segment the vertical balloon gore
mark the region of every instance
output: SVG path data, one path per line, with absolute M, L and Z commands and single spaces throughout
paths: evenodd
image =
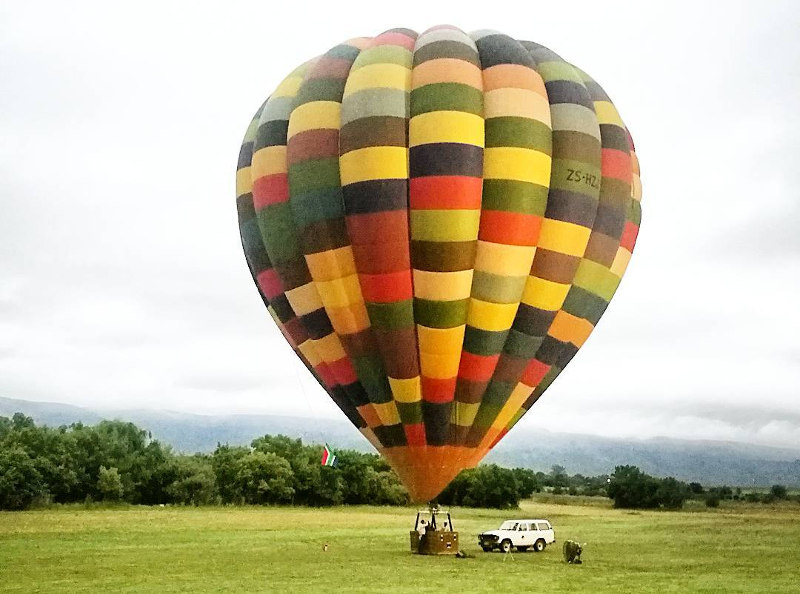
M 348 40 L 292 71 L 252 117 L 240 151 L 236 182 L 240 234 L 247 264 L 263 302 L 288 343 L 341 410 L 393 467 L 415 501 L 432 501 L 461 470 L 476 465 L 527 412 L 585 343 L 616 291 L 633 252 L 641 218 L 639 165 L 630 135 L 607 93 L 588 75 L 543 46 L 488 30 L 468 34 L 452 26 L 437 26 L 420 35 L 407 29 L 393 29 L 373 37 Z

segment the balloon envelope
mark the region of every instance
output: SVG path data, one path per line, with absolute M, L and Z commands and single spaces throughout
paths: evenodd
M 615 292 L 631 256 L 639 227 L 641 190 L 638 163 L 630 136 L 611 100 L 594 80 L 547 48 L 488 30 L 467 34 L 447 25 L 420 34 L 397 28 L 374 37 L 349 40 L 297 68 L 279 85 L 254 116 L 241 147 L 236 181 L 240 231 L 248 266 L 269 312 L 293 349 L 343 412 L 391 464 L 416 500 L 433 500 L 461 469 L 476 465 L 538 399 L 586 341 Z

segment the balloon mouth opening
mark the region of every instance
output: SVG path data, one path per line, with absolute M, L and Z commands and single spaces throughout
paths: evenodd
M 434 501 L 454 478 L 463 470 L 475 466 L 485 452 L 461 446 L 425 446 L 417 448 L 409 447 L 386 448 L 380 451 L 406 487 L 412 502 L 418 504 L 422 503 L 427 504 Z

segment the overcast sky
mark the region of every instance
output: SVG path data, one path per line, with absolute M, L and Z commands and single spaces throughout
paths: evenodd
M 266 313 L 249 276 L 239 243 L 234 196 L 234 174 L 240 141 L 252 113 L 289 70 L 343 40 L 402 25 L 419 31 L 446 22 L 468 30 L 490 28 L 547 45 L 597 79 L 613 99 L 636 140 L 644 189 L 642 230 L 628 273 L 595 334 L 522 423 L 554 430 L 621 436 L 732 439 L 800 448 L 800 15 L 794 2 L 668 2 L 655 9 L 648 2 L 482 3 L 416 1 L 351 3 L 277 2 L 27 2 L 0 4 L 0 193 L 0 396 L 110 408 L 156 408 L 204 413 L 249 412 L 331 416 L 339 413 L 299 363 Z

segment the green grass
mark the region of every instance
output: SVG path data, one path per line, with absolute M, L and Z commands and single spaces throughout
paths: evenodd
M 305 593 L 350 592 L 465 592 L 636 593 L 705 592 L 800 592 L 800 504 L 724 506 L 711 511 L 700 507 L 681 512 L 634 512 L 610 509 L 606 500 L 584 500 L 581 505 L 565 505 L 570 498 L 548 497 L 524 503 L 521 511 L 456 510 L 453 519 L 464 549 L 476 558 L 422 557 L 408 553 L 408 530 L 415 514 L 411 508 L 347 507 L 328 509 L 276 508 L 149 508 L 87 509 L 72 507 L 17 513 L 0 513 L 0 592 L 282 592 Z M 480 530 L 496 527 L 502 519 L 513 517 L 546 517 L 553 522 L 559 542 L 542 553 L 518 553 L 504 560 L 503 554 L 480 552 L 475 537 Z M 561 561 L 561 543 L 570 537 L 586 542 L 583 566 L 568 566 Z M 329 552 L 321 551 L 327 541 Z

